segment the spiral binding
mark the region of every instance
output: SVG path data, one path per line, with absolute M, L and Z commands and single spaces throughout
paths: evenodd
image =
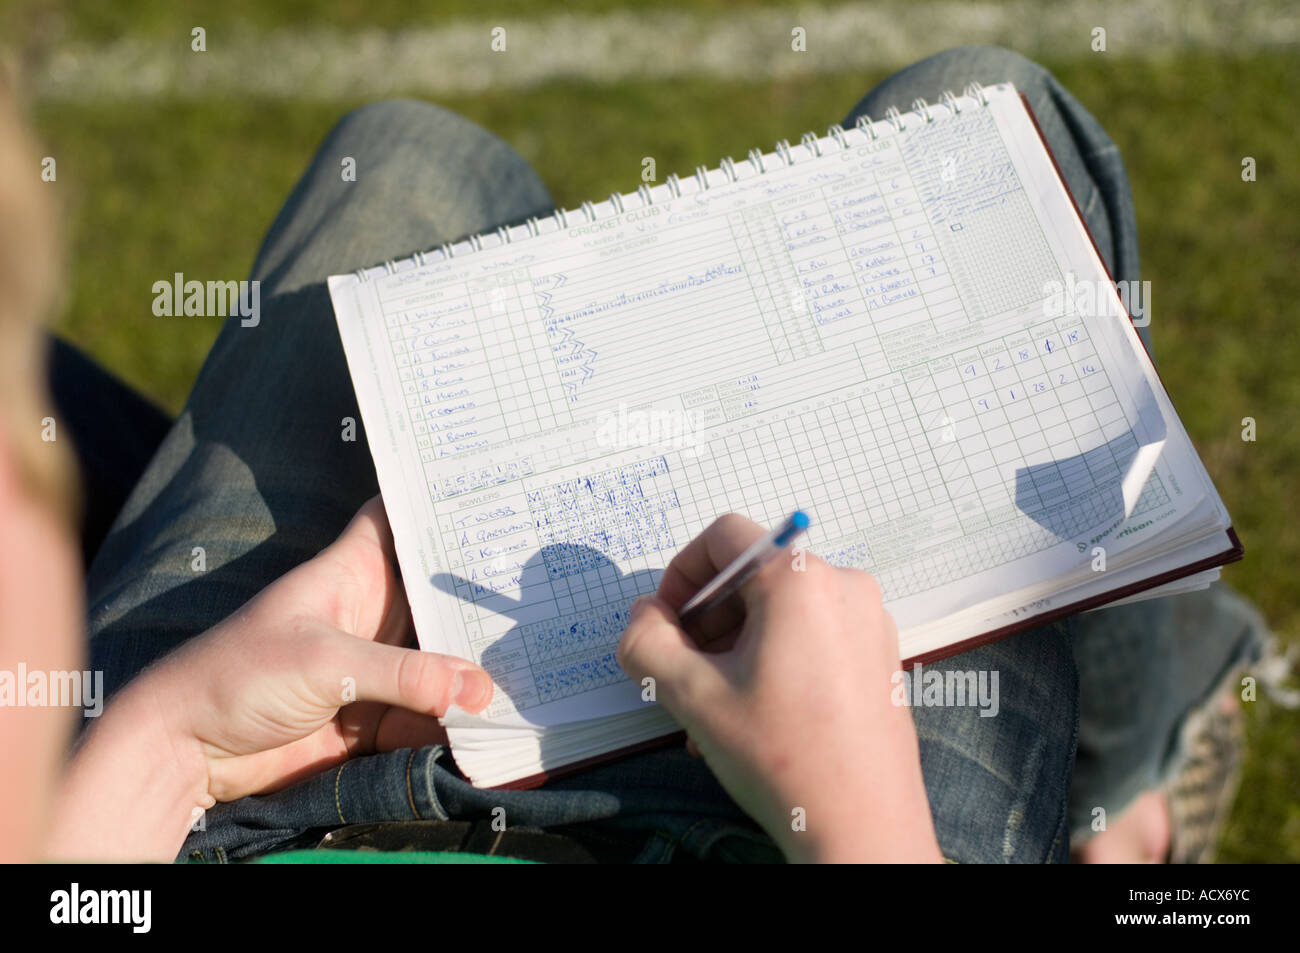
M 856 120 L 855 130 L 875 141 L 880 138 L 880 127 L 886 126 L 897 132 L 907 130 L 910 116 L 928 125 L 939 120 L 935 110 L 944 109 L 951 117 L 962 113 L 961 99 L 974 100 L 978 106 L 986 107 L 990 104 L 987 92 L 979 82 L 970 82 L 959 97 L 945 89 L 933 108 L 924 98 L 917 98 L 906 113 L 891 105 L 887 110 L 883 120 L 877 121 L 863 115 Z M 404 263 L 419 267 L 440 260 L 449 260 L 457 255 L 454 245 L 468 241 L 471 252 L 513 243 L 517 240 L 507 225 L 495 229 L 496 245 L 485 244 L 483 232 L 454 243 L 445 243 L 429 252 L 418 252 L 406 258 L 385 261 L 381 266 L 358 269 L 355 273 L 360 281 L 367 281 L 378 267 L 387 275 L 396 274 Z M 798 145 L 813 158 L 823 157 L 823 139 L 832 139 L 843 151 L 852 148 L 846 131 L 839 123 L 828 127 L 826 138 L 810 131 L 803 134 Z M 760 175 L 772 169 L 762 149 L 749 149 L 746 161 Z M 775 154 L 786 169 L 798 162 L 787 139 L 775 143 Z M 734 160 L 728 155 L 719 160 L 718 168 L 731 183 L 740 182 Z M 708 191 L 712 186 L 709 180 L 710 168 L 700 165 L 693 171 L 698 193 Z M 570 228 L 570 211 L 558 208 L 548 216 L 556 225 L 555 232 Z M 518 238 L 536 237 L 543 233 L 543 218 L 533 216 L 523 224 L 529 234 Z M 583 201 L 578 210 L 589 224 L 598 220 L 600 215 L 593 201 Z M 649 184 L 643 182 L 635 193 L 645 209 L 653 204 L 654 198 Z M 614 191 L 607 200 L 616 215 L 626 212 L 625 195 Z M 681 181 L 677 174 L 669 174 L 664 182 L 674 198 L 682 197 Z M 437 252 L 442 258 L 430 258 L 430 252 Z

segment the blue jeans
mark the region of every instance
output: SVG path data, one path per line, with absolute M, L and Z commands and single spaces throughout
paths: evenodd
M 88 584 L 92 659 L 112 692 L 157 658 L 223 619 L 271 581 L 328 545 L 378 486 L 365 441 L 339 441 L 340 420 L 359 417 L 324 278 L 551 211 L 553 202 L 533 169 L 505 143 L 453 113 L 419 102 L 397 101 L 370 105 L 345 116 L 326 139 L 266 235 L 250 277 L 262 281 L 262 319 L 254 329 L 229 319 L 198 377 L 187 404 L 131 494 L 92 565 Z M 606 828 L 636 840 L 638 860 L 777 860 L 777 849 L 721 788 L 703 763 L 676 746 L 594 767 L 527 792 L 478 791 L 460 778 L 441 746 L 361 757 L 276 793 L 216 806 L 186 844 L 182 857 L 223 861 L 255 856 L 323 828 L 388 820 L 485 818 L 502 806 L 511 826 Z M 1152 643 L 1147 622 L 1171 615 L 1122 608 L 1069 619 L 960 655 L 932 668 L 999 671 L 1000 713 L 984 719 L 975 708 L 913 708 L 930 805 L 944 855 L 960 861 L 1064 861 L 1073 829 L 1071 782 L 1077 740 L 1083 762 L 1090 672 L 1125 679 L 1101 663 L 1120 657 L 1139 674 L 1164 665 L 1174 636 Z M 969 81 L 1011 81 L 1027 95 L 1114 277 L 1137 278 L 1136 226 L 1123 165 L 1115 146 L 1094 119 L 1042 68 L 1005 49 L 970 47 L 944 52 L 900 71 L 864 97 L 844 122 L 961 88 Z M 1095 753 L 1104 764 L 1084 798 L 1117 809 L 1128 788 L 1158 774 L 1169 751 L 1169 731 L 1247 649 L 1209 628 L 1178 634 L 1178 651 L 1196 643 L 1183 679 L 1164 682 L 1160 704 L 1130 725 L 1123 764 L 1113 761 L 1104 730 Z M 190 572 L 191 550 L 205 547 L 208 572 Z M 341 181 L 340 162 L 356 159 L 357 181 Z M 1106 619 L 1129 620 L 1113 634 Z

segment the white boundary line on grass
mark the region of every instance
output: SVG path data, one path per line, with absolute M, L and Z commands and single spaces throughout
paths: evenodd
M 1278 0 L 1096 0 L 910 3 L 895 1 L 883 3 L 849 3 L 827 8 L 742 9 L 727 15 L 653 11 L 515 18 L 509 16 L 399 31 L 346 32 L 320 28 L 283 29 L 267 33 L 207 31 L 205 53 L 192 52 L 189 32 L 170 41 L 127 37 L 107 45 L 66 45 L 53 48 L 34 71 L 32 92 L 46 100 L 254 97 L 297 100 L 377 97 L 398 93 L 463 94 L 495 89 L 520 89 L 567 77 L 595 82 L 701 76 L 756 80 L 906 64 L 943 48 L 970 43 L 1004 44 L 1034 58 L 1148 57 L 1188 50 L 1247 51 L 1300 45 L 1300 4 Z M 806 31 L 807 52 L 791 51 L 791 30 L 798 25 Z M 491 51 L 492 28 L 506 29 L 506 51 Z M 1106 29 L 1107 52 L 1092 51 L 1092 29 Z

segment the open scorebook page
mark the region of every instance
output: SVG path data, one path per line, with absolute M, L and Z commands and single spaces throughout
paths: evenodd
M 1004 84 L 900 119 L 819 139 L 512 229 L 389 265 L 330 279 L 330 289 L 422 648 L 474 658 L 494 676 L 498 693 L 483 716 L 448 715 L 452 746 L 482 743 L 484 727 L 551 726 L 629 711 L 644 715 L 614 719 L 620 744 L 661 733 L 671 724 L 620 671 L 613 656 L 632 598 L 654 588 L 668 559 L 718 515 L 737 510 L 768 526 L 800 507 L 813 517 L 806 547 L 831 562 L 872 570 L 900 627 L 904 658 L 978 634 L 1070 586 L 1105 587 L 1089 569 L 1095 546 L 1105 545 L 1113 572 L 1137 578 L 1148 551 L 1177 564 L 1181 548 L 1223 551 L 1227 517 L 1113 291 L 1090 313 L 1052 288 L 1108 279 L 1019 95 Z

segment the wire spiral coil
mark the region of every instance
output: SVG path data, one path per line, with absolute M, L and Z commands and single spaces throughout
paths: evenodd
M 532 216 L 523 223 L 527 236 L 512 235 L 511 227 L 503 225 L 491 232 L 472 235 L 455 242 L 448 242 L 429 252 L 418 252 L 406 258 L 386 261 L 380 266 L 385 274 L 395 274 L 401 261 L 417 267 L 467 254 L 465 248 L 458 253 L 455 246 L 468 242 L 470 252 L 512 244 L 517 240 L 565 230 L 572 227 L 571 216 L 579 212 L 588 224 L 598 221 L 602 216 L 595 203 L 584 200 L 575 212 L 559 208 L 547 216 Z M 990 102 L 985 88 L 977 82 L 970 82 L 959 97 L 945 89 L 934 106 L 918 97 L 905 112 L 891 105 L 879 121 L 864 115 L 858 117 L 853 130 L 875 141 L 885 136 L 905 132 L 915 120 L 928 126 L 940 120 L 944 109 L 949 117 L 959 116 L 963 109 L 962 100 L 973 100 L 977 106 L 987 107 Z M 787 139 L 775 143 L 774 153 L 781 164 L 773 166 L 760 148 L 750 149 L 745 160 L 758 176 L 776 168 L 790 168 L 801 160 L 794 155 L 794 148 L 802 148 L 810 160 L 822 158 L 826 141 L 830 140 L 843 151 L 853 148 L 848 132 L 839 123 L 828 127 L 826 136 L 822 137 L 811 131 L 803 133 L 798 147 L 792 148 Z M 653 205 L 654 196 L 649 183 L 642 183 L 634 193 L 611 193 L 607 201 L 615 216 L 628 211 L 627 201 L 634 195 L 640 200 L 642 209 Z M 730 156 L 723 156 L 716 167 L 730 184 L 741 182 L 736 163 Z M 693 172 L 698 194 L 716 187 L 709 179 L 711 169 L 700 164 Z M 673 198 L 682 198 L 681 178 L 675 173 L 667 176 L 664 183 Z M 361 281 L 367 281 L 376 267 L 358 269 L 355 273 Z M 495 245 L 484 242 L 484 234 L 497 239 Z M 544 221 L 553 221 L 555 228 L 545 229 Z

